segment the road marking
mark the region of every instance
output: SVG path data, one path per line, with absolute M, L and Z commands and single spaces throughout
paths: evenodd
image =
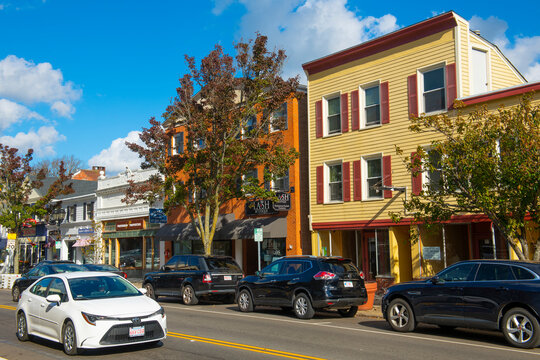
M 5 305 L 0 305 L 0 308 L 2 308 L 10 310 L 16 310 L 16 307 Z
M 171 306 L 167 306 L 178 310 L 202 312 L 230 316 L 235 316 L 253 318 L 260 320 L 269 320 L 273 321 L 293 323 L 306 326 L 316 326 L 334 328 L 342 330 L 350 330 L 359 332 L 363 332 L 375 334 L 379 334 L 391 336 L 409 338 L 417 340 L 431 341 L 450 344 L 456 344 L 492 350 L 527 354 L 530 355 L 540 356 L 540 352 L 532 352 L 535 350 L 522 350 L 504 347 L 469 343 L 436 338 L 432 337 L 423 337 L 411 334 L 406 334 L 390 331 L 384 331 L 364 329 L 340 326 L 332 325 L 328 325 L 324 323 L 315 323 L 303 320 L 298 320 L 284 319 L 241 313 L 232 313 L 199 309 L 187 307 Z
M 172 337 L 184 339 L 189 340 L 192 342 L 196 341 L 201 342 L 238 349 L 260 353 L 282 357 L 293 359 L 304 360 L 310 359 L 313 360 L 323 360 L 325 359 L 310 356 L 287 352 L 243 344 L 208 338 L 185 334 L 170 332 L 168 332 L 167 335 Z

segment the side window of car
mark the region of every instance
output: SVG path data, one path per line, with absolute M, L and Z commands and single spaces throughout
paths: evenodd
M 304 271 L 303 268 L 305 266 L 303 261 L 298 261 L 290 260 L 285 263 L 285 266 L 282 267 L 280 274 L 292 275 L 299 274 Z
M 475 268 L 476 264 L 472 263 L 463 264 L 457 265 L 447 269 L 439 274 L 438 276 L 440 280 L 444 280 L 445 282 L 462 281 L 466 281 L 468 280 L 472 270 Z
M 188 257 L 186 256 L 180 256 L 177 263 L 176 269 L 179 270 L 187 270 L 188 268 Z
M 40 277 L 45 276 L 50 274 L 49 268 L 47 266 L 41 266 L 36 275 Z
M 29 271 L 28 271 L 26 275 L 30 277 L 31 276 L 38 276 L 38 273 L 41 268 L 42 267 L 37 267 L 35 268 L 34 268 Z
M 60 279 L 59 278 L 55 278 L 49 286 L 48 295 L 59 295 L 61 300 L 61 302 L 67 302 L 68 300 L 67 292 L 65 286 L 64 282 Z
M 512 269 L 515 276 L 517 280 L 531 280 L 536 278 L 536 276 L 530 271 L 521 267 L 516 266 L 512 266 Z
M 193 257 L 189 257 L 188 262 L 188 268 L 186 269 L 192 270 L 196 270 L 194 271 L 200 270 L 200 267 L 199 263 L 200 258 L 195 256 L 191 256 Z
M 49 285 L 52 280 L 52 278 L 46 278 L 39 281 L 34 285 L 30 291 L 32 293 L 38 296 L 45 297 L 47 292 L 47 289 Z
M 501 264 L 481 264 L 476 276 L 476 281 L 483 281 L 506 280 L 516 280 L 510 268 L 510 266 Z
M 165 267 L 167 267 L 171 269 L 175 269 L 176 268 L 176 264 L 178 260 L 179 256 L 173 256 L 165 265 Z
M 262 274 L 266 276 L 276 275 L 279 274 L 281 266 L 284 263 L 281 261 L 277 262 L 276 262 L 269 265 L 262 270 L 261 271 Z

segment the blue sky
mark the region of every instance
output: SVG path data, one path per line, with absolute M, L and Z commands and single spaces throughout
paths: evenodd
M 109 174 L 124 170 L 126 165 L 133 169 L 138 168 L 138 159 L 123 146 L 126 139 L 133 141 L 151 116 L 159 118 L 175 93 L 179 77 L 185 73 L 184 53 L 201 59 L 218 43 L 231 53 L 233 41 L 253 38 L 256 30 L 268 36 L 271 44 L 285 49 L 289 57 L 284 76 L 303 74 L 300 64 L 451 10 L 471 21 L 471 28 L 480 30 L 483 36 L 496 43 L 529 81 L 540 81 L 540 30 L 537 25 L 540 5 L 537 1 L 522 1 L 513 8 L 505 1 L 454 1 L 451 9 L 438 4 L 427 6 L 425 1 L 403 1 L 369 2 L 353 0 L 203 0 L 191 1 L 157 0 L 151 1 L 125 0 L 0 0 L 0 98 L 0 143 L 24 149 L 31 147 L 35 149 L 35 159 L 72 155 L 82 160 L 84 166 L 105 165 Z

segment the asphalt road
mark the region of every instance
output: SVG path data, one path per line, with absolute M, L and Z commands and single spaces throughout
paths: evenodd
M 157 347 L 139 346 L 121 347 L 110 349 L 88 351 L 79 357 L 85 358 L 124 359 L 199 359 L 349 359 L 454 359 L 484 359 L 497 360 L 540 359 L 540 349 L 524 350 L 509 347 L 500 333 L 460 329 L 447 332 L 433 326 L 419 326 L 415 332 L 405 334 L 393 332 L 383 320 L 368 317 L 342 318 L 335 312 L 316 313 L 316 317 L 308 321 L 296 319 L 291 312 L 268 308 L 257 308 L 256 313 L 239 313 L 235 305 L 206 302 L 192 307 L 181 305 L 177 299 L 159 299 L 166 311 L 169 331 L 167 339 Z M 18 341 L 15 335 L 15 304 L 11 300 L 9 290 L 0 290 L 0 357 L 8 359 L 66 359 L 60 344 L 38 339 L 23 343 Z

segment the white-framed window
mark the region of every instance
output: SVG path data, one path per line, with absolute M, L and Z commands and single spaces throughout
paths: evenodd
M 280 107 L 280 108 L 275 111 L 271 114 L 270 129 L 270 131 L 274 131 L 287 130 L 288 128 L 288 122 L 287 103 L 283 103 Z M 278 125 L 274 125 L 277 121 L 279 119 L 280 126 Z
M 247 188 L 246 190 L 246 185 L 249 184 L 258 184 L 258 173 L 257 168 L 246 171 L 242 177 L 241 183 L 243 192 L 247 195 L 251 194 Z
M 338 134 L 341 133 L 341 99 L 340 94 L 333 94 L 324 98 L 323 105 L 324 103 L 324 112 L 325 134 L 328 135 Z
M 282 191 L 284 192 L 289 191 L 289 169 L 287 169 L 285 173 L 282 177 L 273 177 L 272 184 L 272 189 L 275 191 Z
M 439 64 L 420 70 L 418 78 L 419 79 L 420 111 L 427 114 L 430 113 L 442 111 L 446 109 L 446 92 L 445 69 L 445 64 Z
M 69 215 L 68 222 L 75 222 L 77 221 L 77 217 L 76 214 L 77 206 L 78 205 L 74 204 L 73 205 L 69 207 Z
M 179 132 L 173 136 L 173 155 L 182 154 L 184 151 L 184 132 Z
M 422 173 L 422 183 L 425 190 L 430 186 L 434 191 L 440 189 L 441 185 L 442 177 L 442 173 L 440 163 L 442 159 L 441 153 L 431 148 L 426 148 L 426 153 L 427 151 L 430 166 L 424 163 L 424 170 Z
M 367 84 L 360 86 L 360 110 L 361 128 L 365 128 L 382 124 L 381 123 L 380 90 L 380 84 L 378 81 Z
M 382 185 L 383 174 L 382 157 L 380 154 L 375 154 L 377 155 L 366 156 L 362 158 L 362 167 L 363 187 L 362 185 L 363 193 L 363 197 L 361 198 L 368 200 L 383 199 L 383 192 L 380 188 Z
M 326 202 L 339 202 L 343 201 L 343 184 L 342 161 L 336 162 L 326 163 L 325 166 L 326 192 L 325 190 L 326 198 Z

